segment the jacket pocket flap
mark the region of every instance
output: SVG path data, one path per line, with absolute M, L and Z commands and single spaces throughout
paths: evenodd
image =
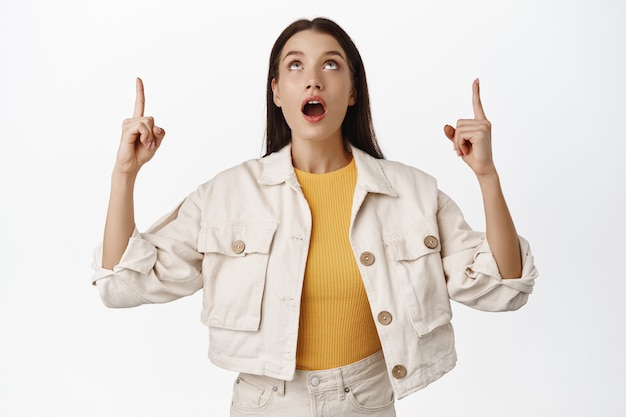
M 218 253 L 229 256 L 245 256 L 246 254 L 257 253 L 267 254 L 269 253 L 273 237 L 277 228 L 277 223 L 271 222 L 210 222 L 202 221 L 198 237 L 198 250 L 207 253 Z
M 390 259 L 394 261 L 406 261 L 415 260 L 430 253 L 439 252 L 441 248 L 439 240 L 439 234 L 435 217 L 428 217 L 403 229 L 404 230 L 382 237 L 387 248 Z

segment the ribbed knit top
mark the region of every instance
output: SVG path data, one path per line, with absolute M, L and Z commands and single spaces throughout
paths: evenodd
M 322 174 L 314 174 L 295 169 L 296 174 L 310 208 L 312 216 L 312 233 L 303 286 L 296 363 L 297 369 L 310 370 L 329 369 L 353 363 L 380 350 L 381 345 L 355 257 L 352 251 L 349 239 L 350 216 L 357 174 L 354 158 L 348 165 L 333 172 Z

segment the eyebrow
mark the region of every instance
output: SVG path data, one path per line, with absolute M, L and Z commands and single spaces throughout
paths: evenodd
M 332 50 L 328 51 L 323 54 L 325 57 L 330 56 L 339 56 L 342 60 L 346 61 L 346 59 L 342 53 L 340 51 L 336 50 Z M 301 56 L 306 55 L 301 51 L 294 50 L 287 52 L 283 58 L 282 61 L 286 60 L 288 57 L 293 56 Z

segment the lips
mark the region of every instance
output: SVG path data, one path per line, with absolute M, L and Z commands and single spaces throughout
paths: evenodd
M 310 122 L 315 123 L 321 121 L 325 117 L 326 113 L 326 103 L 321 97 L 317 96 L 312 96 L 305 99 L 302 103 L 301 110 L 303 114 L 304 118 Z

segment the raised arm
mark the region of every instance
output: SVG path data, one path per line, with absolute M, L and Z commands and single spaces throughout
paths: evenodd
M 102 266 L 107 269 L 111 269 L 118 264 L 126 248 L 135 226 L 133 193 L 135 181 L 138 173 L 142 166 L 152 158 L 160 146 L 165 134 L 163 129 L 155 125 L 153 117 L 144 117 L 145 97 L 142 79 L 137 78 L 136 85 L 136 98 L 134 112 L 132 118 L 123 121 L 121 140 L 117 154 L 116 162 L 112 173 L 110 197 L 104 232 L 102 260 Z
M 519 239 L 502 191 L 497 171 L 493 162 L 491 140 L 491 125 L 485 116 L 480 97 L 480 85 L 477 78 L 472 85 L 473 94 L 472 96 L 474 119 L 459 119 L 455 128 L 449 125 L 444 126 L 445 135 L 452 141 L 455 151 L 469 166 L 478 178 L 482 194 L 486 223 L 486 232 L 487 240 L 495 258 L 502 278 L 520 278 L 522 269 L 522 263 L 519 244 Z

